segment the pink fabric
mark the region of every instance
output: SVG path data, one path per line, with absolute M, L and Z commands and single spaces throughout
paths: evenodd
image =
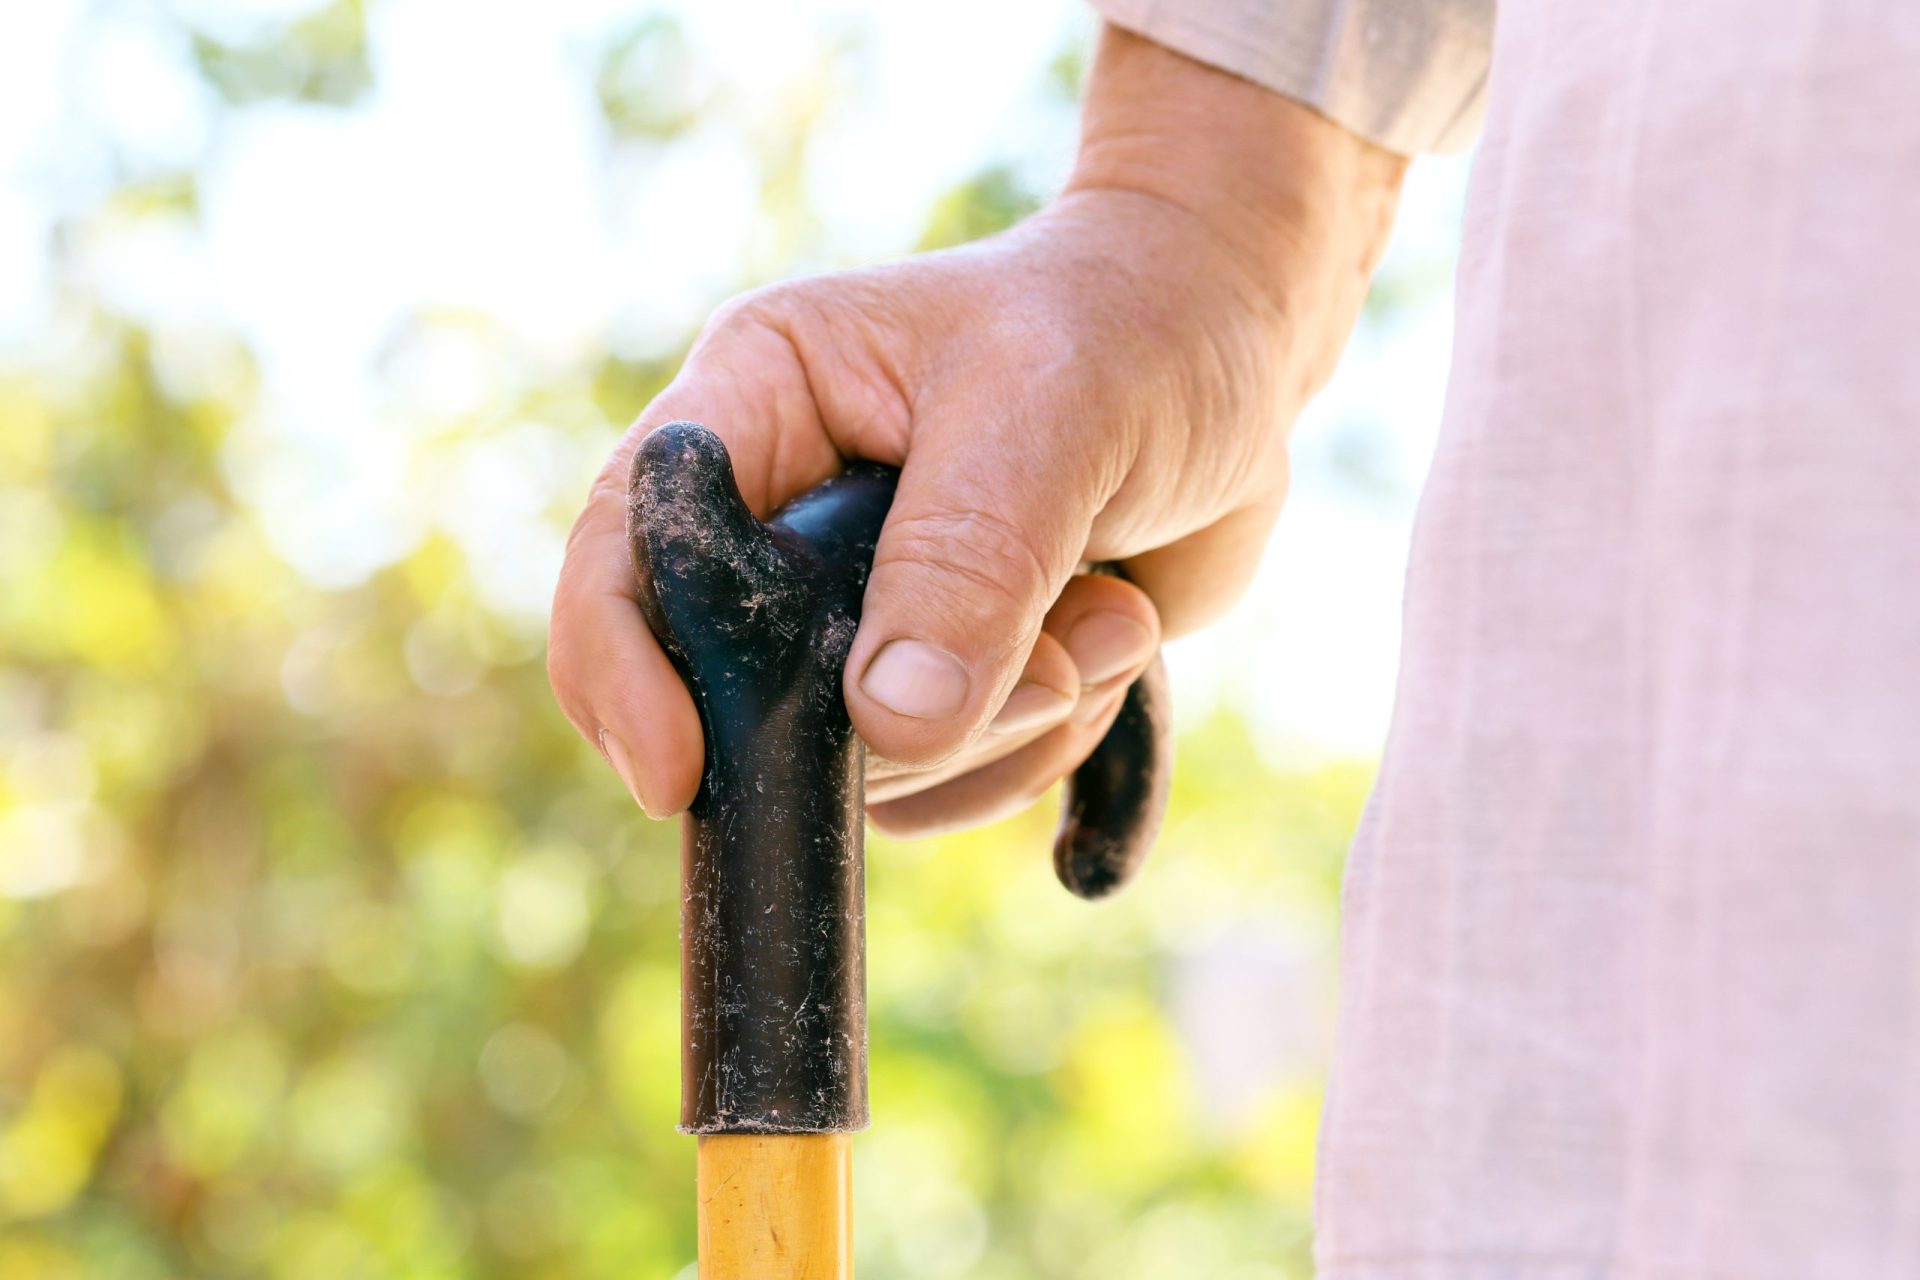
M 1455 380 L 1414 546 L 1396 723 L 1347 879 L 1343 1017 L 1322 1146 L 1319 1252 L 1322 1280 L 1909 1280 L 1920 1276 L 1920 5 L 1910 0 L 1511 0 L 1499 13 L 1490 110 L 1465 228 Z

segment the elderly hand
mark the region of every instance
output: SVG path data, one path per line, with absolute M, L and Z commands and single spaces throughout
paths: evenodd
M 844 683 L 851 720 L 870 747 L 869 814 L 880 829 L 905 834 L 989 820 L 1028 804 L 1090 753 L 1160 640 L 1213 619 L 1242 593 L 1287 490 L 1286 431 L 1302 404 L 1329 376 L 1387 235 L 1404 163 L 1288 99 L 1109 28 L 1094 67 L 1076 173 L 1058 201 L 1009 232 L 974 245 L 870 269 L 787 282 L 739 298 L 713 317 L 673 382 L 645 411 L 606 465 L 572 533 L 552 616 L 548 671 L 562 707 L 654 817 L 691 804 L 702 770 L 701 726 L 689 694 L 638 613 L 625 533 L 625 485 L 635 442 L 668 420 L 702 421 L 727 441 L 745 499 L 763 517 L 856 457 L 902 467 L 899 491 L 879 545 Z M 1087 560 L 1121 560 L 1132 582 L 1077 573 Z

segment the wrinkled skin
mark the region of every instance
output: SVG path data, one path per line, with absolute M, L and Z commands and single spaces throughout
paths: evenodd
M 1112 29 L 1105 34 L 1089 88 L 1080 160 L 1063 196 L 1016 228 L 981 243 L 873 268 L 782 283 L 735 300 L 712 318 L 674 382 L 643 413 L 608 463 L 575 527 L 554 606 L 548 668 L 562 707 L 652 815 L 676 814 L 693 800 L 702 767 L 701 725 L 683 683 L 638 616 L 625 539 L 625 484 L 635 445 L 673 419 L 707 422 L 725 438 L 746 500 L 761 518 L 858 457 L 903 468 L 898 495 L 880 540 L 843 686 L 852 723 L 870 748 L 869 817 L 883 830 L 911 834 L 990 820 L 1024 806 L 1086 758 L 1160 642 L 1212 620 L 1243 592 L 1286 493 L 1286 431 L 1306 399 L 1325 382 L 1353 323 L 1390 224 L 1404 163 L 1289 100 Z M 1084 574 L 1087 561 L 1121 561 L 1128 579 Z

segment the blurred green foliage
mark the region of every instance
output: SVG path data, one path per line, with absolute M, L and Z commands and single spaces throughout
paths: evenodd
M 1002 231 L 1039 207 L 1040 196 L 1023 183 L 1010 165 L 994 165 L 940 196 L 930 212 L 927 227 L 916 247 L 922 251 L 952 247 Z
M 601 53 L 595 87 L 600 111 L 614 137 L 662 140 L 683 134 L 695 125 L 714 88 L 702 74 L 702 68 L 689 47 L 680 23 L 669 13 L 651 13 L 612 39 Z
M 333 0 L 291 21 L 267 25 L 243 42 L 231 42 L 197 31 L 191 36 L 194 59 L 207 81 L 228 104 L 243 106 L 262 101 L 287 100 L 337 106 L 349 105 L 370 88 L 373 80 L 367 58 L 365 9 L 360 0 Z
M 485 565 L 440 533 L 358 585 L 325 589 L 299 576 L 269 540 L 232 458 L 263 381 L 238 338 L 146 330 L 67 279 L 68 332 L 44 359 L 0 366 L 0 1226 L 0 1280 L 673 1277 L 692 1262 L 692 1141 L 677 1134 L 676 832 L 646 822 L 550 703 L 537 623 L 488 603 Z M 862 1276 L 1274 1280 L 1307 1275 L 1307 1202 L 1320 1083 L 1313 1052 L 1223 1104 L 1183 1009 L 1224 939 L 1298 932 L 1296 1003 L 1232 1010 L 1245 1022 L 1325 1026 L 1325 953 L 1341 855 L 1369 780 L 1361 765 L 1289 773 L 1264 766 L 1243 725 L 1229 716 L 1186 728 L 1167 833 L 1144 881 L 1117 903 L 1088 908 L 1050 880 L 1045 813 L 926 844 L 875 843 L 869 856 L 873 1128 L 857 1145 Z M 671 372 L 671 362 L 605 358 L 435 430 L 435 447 L 476 456 L 527 444 L 504 425 L 537 417 L 553 447 L 596 453 Z M 367 67 L 358 5 L 319 8 L 288 42 L 196 47 L 207 78 L 230 103 L 274 95 L 347 101 Z M 654 23 L 612 45 L 596 87 L 616 139 L 682 130 L 706 92 L 669 26 Z M 1004 227 L 1039 198 L 1002 165 L 951 192 L 930 212 L 926 244 L 950 244 Z M 118 191 L 93 217 L 191 220 L 198 209 L 190 180 Z M 771 166 L 770 200 L 795 188 Z M 543 514 L 564 529 L 570 501 Z

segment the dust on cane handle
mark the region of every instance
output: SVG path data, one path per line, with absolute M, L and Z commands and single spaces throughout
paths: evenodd
M 629 488 L 628 529 L 642 612 L 690 689 L 702 721 L 706 751 L 701 784 L 683 827 L 682 904 L 683 1130 L 699 1134 L 841 1132 L 863 1128 L 868 1120 L 865 1025 L 862 747 L 848 719 L 841 683 L 876 545 L 898 478 L 893 468 L 859 462 L 789 503 L 768 522 L 757 520 L 740 495 L 724 444 L 702 425 L 678 421 L 651 432 L 636 450 Z M 1099 898 L 1127 883 L 1149 850 L 1164 811 L 1171 760 L 1164 671 L 1159 657 L 1129 690 L 1113 727 L 1067 783 L 1054 863 L 1063 885 L 1084 898 Z

